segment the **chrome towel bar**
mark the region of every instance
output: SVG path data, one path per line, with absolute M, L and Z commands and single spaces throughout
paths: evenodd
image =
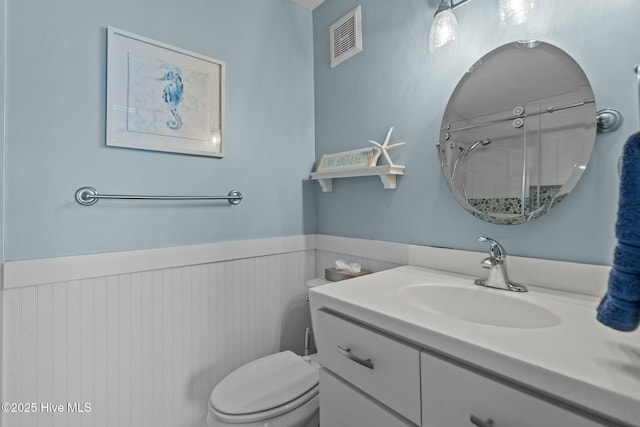
M 102 194 L 98 193 L 96 189 L 91 187 L 83 187 L 76 190 L 75 197 L 76 202 L 84 206 L 89 206 L 95 204 L 100 199 L 114 199 L 137 200 L 194 200 L 227 200 L 230 204 L 235 205 L 239 204 L 243 197 L 239 191 L 235 190 L 230 191 L 227 196 L 168 196 L 128 195 L 122 195 Z

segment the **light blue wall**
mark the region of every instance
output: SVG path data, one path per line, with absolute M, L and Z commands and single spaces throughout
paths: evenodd
M 614 228 L 617 205 L 618 182 L 616 165 L 623 143 L 630 134 L 638 130 L 638 84 L 632 67 L 640 61 L 639 36 L 640 2 L 633 0 L 606 2 L 598 0 L 538 0 L 539 12 L 529 23 L 519 27 L 501 28 L 497 16 L 498 0 L 473 1 L 456 10 L 460 28 L 459 38 L 451 48 L 431 54 L 428 48 L 428 30 L 439 0 L 329 0 L 314 11 L 314 42 L 316 138 L 316 158 L 323 154 L 368 146 L 367 139 L 382 140 L 390 126 L 395 126 L 394 141 L 407 141 L 406 146 L 391 153 L 398 164 L 406 164 L 406 175 L 398 179 L 398 190 L 384 190 L 378 178 L 359 178 L 335 180 L 332 193 L 318 193 L 318 233 L 483 251 L 485 246 L 475 240 L 482 234 L 500 240 L 510 254 L 604 264 L 610 264 L 615 243 Z M 599 135 L 588 168 L 575 189 L 562 203 L 542 218 L 524 225 L 501 226 L 485 223 L 468 214 L 452 197 L 442 176 L 435 149 L 442 115 L 451 92 L 468 67 L 487 52 L 507 42 L 522 39 L 538 39 L 554 44 L 569 53 L 582 66 L 594 89 L 598 109 L 612 107 L 621 111 L 626 119 L 622 128 L 614 134 Z M 358 4 L 362 5 L 364 51 L 333 69 L 329 68 L 328 31 L 330 25 Z
M 8 0 L 7 59 L 5 260 L 9 260 L 92 253 L 299 234 L 315 231 L 314 191 L 304 182 L 313 163 L 314 147 L 312 12 L 288 0 L 193 0 L 186 2 L 162 0 Z M 106 26 L 112 26 L 227 62 L 227 157 L 219 159 L 106 147 L 105 142 Z M 225 202 L 213 204 L 102 201 L 91 207 L 81 207 L 73 199 L 76 188 L 91 185 L 104 193 L 183 194 L 223 194 L 238 188 L 246 197 L 240 205 L 232 208 Z

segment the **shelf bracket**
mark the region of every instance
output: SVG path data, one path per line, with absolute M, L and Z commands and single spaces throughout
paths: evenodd
M 332 192 L 332 185 L 333 179 L 331 178 L 324 178 L 318 180 L 323 192 Z
M 396 189 L 396 176 L 398 175 L 392 174 L 383 174 L 379 175 L 384 187 L 384 189 Z

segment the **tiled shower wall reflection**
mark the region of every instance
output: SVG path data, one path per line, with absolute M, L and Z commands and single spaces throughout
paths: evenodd
M 15 427 L 84 426 L 202 427 L 205 423 L 208 397 L 215 384 L 232 370 L 253 359 L 284 349 L 302 352 L 305 329 L 309 321 L 305 282 L 315 275 L 315 250 L 295 252 L 230 261 L 4 290 L 4 323 L 3 400 L 7 402 L 32 402 L 38 405 L 37 413 L 3 414 L 2 425 Z M 67 402 L 91 403 L 91 412 L 71 414 L 67 411 Z M 65 405 L 63 413 L 42 412 L 40 404 Z

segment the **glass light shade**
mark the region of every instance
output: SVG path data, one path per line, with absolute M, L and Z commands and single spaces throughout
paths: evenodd
M 430 51 L 432 52 L 456 39 L 457 24 L 458 26 L 457 20 L 454 14 L 451 10 L 442 10 L 435 15 L 430 31 L 429 40 Z
M 499 14 L 502 25 L 518 25 L 525 22 L 535 7 L 535 0 L 499 0 Z

